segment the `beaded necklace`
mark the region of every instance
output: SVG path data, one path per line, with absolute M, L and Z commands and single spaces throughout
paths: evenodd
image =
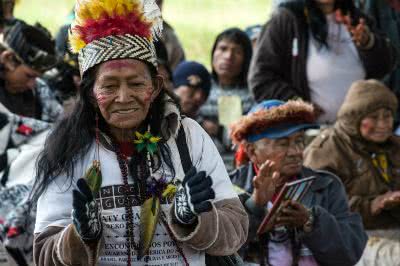
M 140 249 L 139 245 L 135 242 L 134 238 L 133 209 L 132 201 L 129 198 L 130 187 L 128 181 L 128 169 L 127 164 L 128 158 L 121 151 L 117 144 L 113 144 L 122 177 L 123 185 L 124 206 L 127 216 L 126 224 L 127 244 L 127 257 L 128 255 L 127 265 L 131 266 L 132 250 L 132 246 L 137 253 Z M 147 195 L 149 191 L 164 191 L 158 188 L 154 189 L 154 182 L 150 183 L 149 188 L 146 187 L 146 183 L 142 176 L 147 176 L 147 174 L 153 175 L 151 159 L 149 152 L 146 153 L 147 165 L 139 164 L 137 171 L 137 178 L 135 178 L 136 191 L 139 195 L 139 201 L 141 206 L 149 195 Z M 167 222 L 165 213 L 161 211 L 161 216 L 160 214 L 161 221 L 165 228 L 169 236 L 173 241 L 179 254 L 180 254 L 183 259 L 185 266 L 189 266 L 188 261 L 172 232 Z M 159 198 L 169 189 L 165 188 L 164 193 L 157 193 Z M 146 262 L 149 258 L 148 256 L 145 259 Z M 136 155 L 144 155 L 138 153 Z M 166 188 L 169 186 L 164 184 Z

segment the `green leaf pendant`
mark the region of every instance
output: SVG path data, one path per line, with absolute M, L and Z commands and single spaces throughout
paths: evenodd
M 88 169 L 84 177 L 86 180 L 93 194 L 97 193 L 100 190 L 102 182 L 102 177 L 100 165 L 100 161 L 96 160 L 94 160 L 91 167 Z
M 139 259 L 140 259 L 147 254 L 152 243 L 160 213 L 160 201 L 158 197 L 153 196 L 145 201 L 141 207 L 140 224 L 140 238 L 138 255 Z

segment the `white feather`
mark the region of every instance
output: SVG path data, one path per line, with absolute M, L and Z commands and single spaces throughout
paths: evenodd
M 152 34 L 154 39 L 156 40 L 162 36 L 163 24 L 162 16 L 161 11 L 155 1 L 156 0 L 141 0 L 143 5 L 143 9 L 144 15 L 145 17 L 153 22 L 152 29 Z

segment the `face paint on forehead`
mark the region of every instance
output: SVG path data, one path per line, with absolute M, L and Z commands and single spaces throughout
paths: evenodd
M 117 60 L 113 60 L 103 63 L 103 69 L 107 69 L 111 70 L 124 68 L 127 67 L 137 68 L 137 65 L 131 60 L 133 59 L 119 59 Z

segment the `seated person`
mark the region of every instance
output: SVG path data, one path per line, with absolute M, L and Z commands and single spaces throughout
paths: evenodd
M 33 231 L 35 221 L 33 212 L 29 213 L 26 199 L 30 192 L 35 175 L 35 162 L 44 145 L 45 140 L 51 126 L 50 123 L 16 115 L 9 112 L 0 105 L 0 215 L 0 250 L 6 249 L 8 252 L 0 252 L 0 266 L 19 265 L 27 265 L 32 262 Z
M 182 109 L 182 113 L 187 116 L 195 120 L 198 120 L 198 114 L 200 107 L 204 104 L 208 97 L 210 91 L 211 85 L 211 78 L 209 73 L 205 67 L 201 64 L 193 61 L 184 61 L 179 64 L 175 70 L 173 74 L 173 80 L 175 89 L 174 91 L 180 99 L 180 105 Z
M 246 247 L 244 257 L 248 262 L 257 262 L 263 265 L 281 266 L 302 265 L 354 265 L 361 256 L 367 240 L 360 216 L 350 212 L 344 188 L 340 180 L 330 172 L 313 170 L 303 166 L 304 130 L 315 127 L 315 114 L 312 106 L 300 100 L 286 102 L 274 100 L 260 102 L 249 114 L 232 125 L 231 137 L 235 144 L 242 143 L 251 162 L 247 165 L 240 168 L 231 174 L 232 181 L 247 191 L 248 196 L 241 197 L 250 218 L 249 242 L 254 242 Z M 260 236 L 256 254 L 259 258 L 251 257 L 251 248 L 255 247 L 255 232 L 269 209 L 267 206 L 273 203 L 282 187 L 286 182 L 310 176 L 317 176 L 301 202 L 289 201 L 283 202 L 282 208 L 274 221 L 275 225 L 274 229 Z
M 0 104 L 13 113 L 20 115 L 50 122 L 55 121 L 62 112 L 62 107 L 55 98 L 48 86 L 43 80 L 38 78 L 46 71 L 50 69 L 56 64 L 56 60 L 54 48 L 54 43 L 48 33 L 40 26 L 31 26 L 21 21 L 19 21 L 5 31 L 2 41 L 0 43 Z
M 400 239 L 400 138 L 393 135 L 393 121 L 398 105 L 395 95 L 386 87 L 382 83 L 375 80 L 366 80 L 353 83 L 338 114 L 338 119 L 334 126 L 324 131 L 310 144 L 305 153 L 305 165 L 317 169 L 323 169 L 333 172 L 341 178 L 346 188 L 351 210 L 360 213 L 365 227 L 373 245 L 368 245 L 362 260 L 365 264 L 360 265 L 399 265 Z M 374 264 L 367 264 L 368 259 Z M 380 249 L 385 245 L 387 249 Z

